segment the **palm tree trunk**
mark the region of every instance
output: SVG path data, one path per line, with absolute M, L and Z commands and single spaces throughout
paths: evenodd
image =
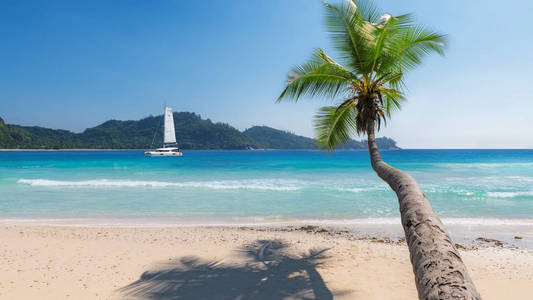
M 403 226 L 413 268 L 419 299 L 428 300 L 437 299 L 441 300 L 454 299 L 481 299 L 456 248 L 440 220 L 436 215 L 427 197 L 413 177 L 406 173 L 390 166 L 382 160 L 375 139 L 373 123 L 368 132 L 368 144 L 372 167 L 379 177 L 389 184 L 392 189 L 396 192 L 400 206 L 401 220 Z

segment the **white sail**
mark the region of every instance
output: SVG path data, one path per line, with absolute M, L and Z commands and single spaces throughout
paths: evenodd
M 176 143 L 175 129 L 173 116 L 171 107 L 165 107 L 164 132 L 164 144 L 171 144 Z

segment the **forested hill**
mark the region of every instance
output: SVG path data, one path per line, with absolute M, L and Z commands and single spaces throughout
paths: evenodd
M 245 134 L 260 144 L 265 148 L 272 149 L 317 149 L 318 147 L 315 139 L 297 135 L 290 132 L 276 129 L 266 126 L 254 126 L 245 130 L 244 133 Z M 389 138 L 384 137 L 375 139 L 378 145 L 381 149 L 401 149 L 396 146 L 396 142 Z M 358 141 L 351 139 L 348 143 L 340 147 L 340 149 L 366 149 L 367 147 L 366 141 Z
M 154 145 L 159 147 L 162 143 L 162 116 L 152 116 L 136 121 L 125 121 L 111 120 L 77 134 L 64 130 L 56 130 L 39 127 L 35 127 L 0 124 L 0 148 L 53 148 L 69 149 L 80 148 L 103 149 L 144 149 L 151 148 L 155 133 Z M 231 126 L 223 123 L 214 123 L 209 120 L 202 119 L 199 115 L 187 112 L 174 113 L 174 117 L 177 141 L 182 149 L 233 149 L 260 148 L 258 143 Z
M 92 128 L 87 129 L 81 133 L 75 133 L 65 130 L 57 130 L 34 126 L 23 126 L 6 124 L 0 117 L 0 148 L 29 149 L 74 149 L 78 148 L 99 149 L 151 149 L 155 131 L 154 145 L 159 147 L 162 143 L 162 116 L 151 116 L 137 121 L 125 121 L 111 120 Z M 312 149 L 316 148 L 315 140 L 265 126 L 256 126 L 241 132 L 228 124 L 220 123 L 214 123 L 208 119 L 203 119 L 197 114 L 186 112 L 176 112 L 174 116 L 176 136 L 180 148 L 185 149 L 248 149 L 252 148 L 285 149 Z M 356 149 L 361 149 L 366 147 L 362 142 L 352 141 L 346 147 Z M 389 140 L 393 143 L 382 149 L 395 149 L 395 141 Z
M 316 147 L 316 142 L 314 139 L 302 136 L 297 135 L 286 131 L 279 130 L 266 126 L 254 126 L 245 130 L 243 133 L 254 140 L 261 144 L 263 148 L 274 149 L 312 149 Z

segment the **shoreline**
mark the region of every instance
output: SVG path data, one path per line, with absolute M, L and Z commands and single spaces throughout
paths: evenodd
M 48 219 L 26 218 L 22 219 L 12 218 L 0 218 L 0 226 L 58 227 L 71 228 L 122 228 L 126 229 L 161 228 L 250 228 L 264 230 L 279 230 L 284 231 L 307 227 L 324 232 L 343 233 L 348 233 L 360 239 L 379 239 L 397 242 L 404 239 L 404 233 L 399 218 L 323 219 L 259 220 L 200 219 L 196 218 L 184 219 L 147 217 L 131 218 L 125 218 L 62 218 Z M 492 246 L 514 247 L 526 249 L 533 249 L 533 219 L 510 219 L 442 218 L 443 222 L 454 242 L 463 247 Z
M 360 239 L 350 233 L 326 232 L 317 228 L 304 227 L 291 230 L 278 230 L 266 228 L 233 227 L 184 227 L 148 228 L 80 227 L 0 225 L 0 299 L 107 299 L 186 298 L 192 294 L 201 299 L 203 294 L 215 291 L 232 299 L 234 291 L 246 295 L 252 290 L 257 299 L 279 294 L 313 298 L 330 295 L 338 299 L 416 299 L 416 291 L 408 251 L 404 242 L 397 243 L 384 240 Z M 530 295 L 533 282 L 533 250 L 498 247 L 479 247 L 474 249 L 458 248 L 483 299 L 527 299 Z M 277 253 L 270 259 L 269 253 Z M 261 259 L 268 259 L 267 265 Z
M 191 216 L 161 215 L 155 214 L 151 215 L 119 214 L 114 215 L 110 214 L 78 214 L 51 215 L 47 218 L 40 215 L 22 214 L 24 215 L 0 216 L 0 224 L 12 222 L 16 225 L 34 224 L 37 222 L 42 225 L 55 225 L 59 223 L 63 223 L 73 225 L 79 225 L 90 224 L 98 226 L 106 226 L 108 223 L 112 225 L 116 224 L 133 225 L 159 225 L 163 227 L 167 225 L 172 226 L 193 225 L 191 226 L 214 225 L 264 225 L 309 223 L 313 223 L 339 225 L 362 224 L 389 225 L 400 225 L 400 216 L 357 216 L 344 218 L 304 217 L 265 217 L 257 216 L 247 217 L 220 215 L 195 215 Z M 533 226 L 533 217 L 504 217 L 482 216 L 470 216 L 468 217 L 440 217 L 441 221 L 446 225 L 474 225 Z

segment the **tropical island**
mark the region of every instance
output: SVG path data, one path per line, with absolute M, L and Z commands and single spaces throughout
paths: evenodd
M 137 121 L 128 121 L 110 120 L 79 133 L 75 133 L 67 130 L 53 129 L 35 126 L 26 126 L 7 124 L 0 117 L 0 148 L 7 149 L 146 149 L 152 147 L 152 141 L 156 144 L 161 144 L 163 139 L 161 129 L 162 116 L 150 116 Z M 317 141 L 311 138 L 297 135 L 287 131 L 275 129 L 267 126 L 253 126 L 241 132 L 237 129 L 225 123 L 216 123 L 197 114 L 188 112 L 174 112 L 174 120 L 178 144 L 182 149 L 215 150 L 282 149 L 318 149 Z M 380 149 L 394 150 L 399 149 L 394 140 L 386 137 L 376 139 Z M 367 149 L 366 141 L 358 141 L 351 139 L 340 148 L 345 149 Z

